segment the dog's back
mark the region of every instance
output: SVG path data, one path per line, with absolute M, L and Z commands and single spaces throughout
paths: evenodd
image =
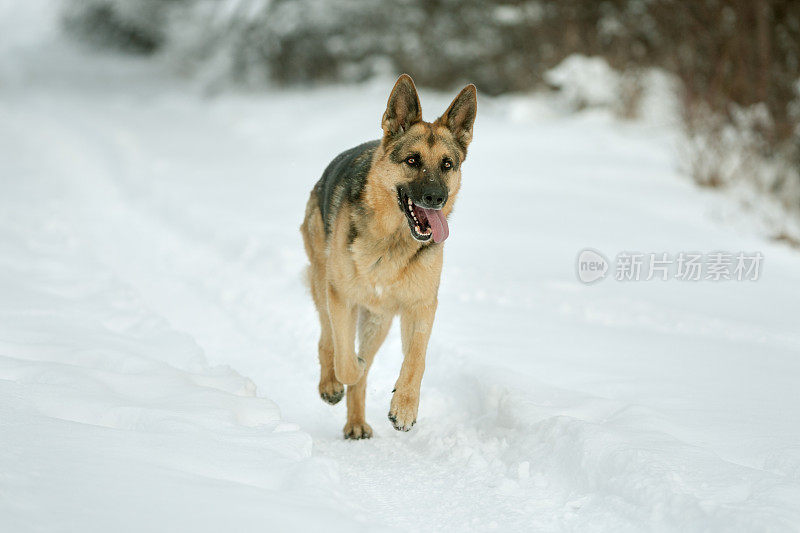
M 360 145 L 341 153 L 333 159 L 326 168 L 322 176 L 315 186 L 314 191 L 316 195 L 326 234 L 330 233 L 331 222 L 343 201 L 354 203 L 358 201 L 363 191 L 371 165 L 373 154 L 381 141 L 375 140 Z

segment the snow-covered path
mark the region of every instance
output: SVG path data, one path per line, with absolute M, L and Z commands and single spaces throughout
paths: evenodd
M 541 99 L 482 100 L 463 188 L 451 226 L 437 320 L 429 350 L 418 423 L 408 435 L 393 431 L 385 416 L 401 359 L 398 332 L 392 331 L 371 372 L 366 411 L 377 436 L 369 441 L 343 441 L 344 405 L 330 407 L 317 398 L 316 317 L 299 275 L 306 261 L 297 229 L 309 190 L 332 155 L 376 135 L 389 85 L 208 98 L 151 66 L 113 57 L 80 59 L 69 46 L 51 49 L 44 64 L 17 59 L 0 89 L 0 519 L 14 530 L 220 530 L 287 530 L 292 526 L 344 529 L 614 531 L 639 530 L 800 531 L 800 305 L 800 254 L 729 230 L 711 218 L 708 206 L 719 201 L 695 189 L 675 171 L 674 140 L 668 127 L 615 121 L 603 112 L 562 115 Z M 749 283 L 615 282 L 584 286 L 575 279 L 575 256 L 585 246 L 606 252 L 761 251 L 766 257 L 762 280 Z M 445 108 L 449 95 L 421 94 L 427 118 Z

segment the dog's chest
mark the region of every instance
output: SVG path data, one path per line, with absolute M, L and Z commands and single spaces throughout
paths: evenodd
M 436 260 L 439 251 L 427 248 L 419 249 L 400 249 L 389 247 L 385 249 L 360 249 L 354 245 L 352 252 L 354 272 L 352 289 L 358 303 L 377 310 L 395 311 L 401 307 L 420 301 L 427 301 L 435 297 L 438 287 L 440 269 Z

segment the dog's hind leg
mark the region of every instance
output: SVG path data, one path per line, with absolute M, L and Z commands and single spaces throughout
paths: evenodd
M 370 438 L 373 431 L 365 419 L 365 393 L 368 373 L 376 353 L 385 340 L 392 323 L 392 315 L 379 315 L 360 307 L 358 316 L 359 357 L 365 361 L 365 368 L 363 376 L 356 384 L 347 386 L 347 408 L 348 412 L 347 423 L 343 428 L 345 439 L 357 439 Z

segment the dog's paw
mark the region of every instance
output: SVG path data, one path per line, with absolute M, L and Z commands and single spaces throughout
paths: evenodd
M 372 428 L 365 422 L 349 422 L 343 427 L 344 438 L 353 440 L 368 439 L 373 436 Z
M 418 397 L 412 397 L 407 395 L 395 393 L 392 400 L 388 417 L 392 423 L 394 428 L 399 431 L 409 431 L 416 422 L 418 407 Z
M 321 398 L 328 404 L 334 405 L 341 401 L 345 393 L 344 386 L 337 380 L 333 379 L 324 382 L 320 382 L 319 387 L 319 393 Z
M 361 378 L 365 372 L 366 364 L 365 360 L 360 357 L 354 357 L 346 358 L 342 363 L 335 366 L 335 375 L 337 380 L 343 384 L 348 385 L 356 384 Z

